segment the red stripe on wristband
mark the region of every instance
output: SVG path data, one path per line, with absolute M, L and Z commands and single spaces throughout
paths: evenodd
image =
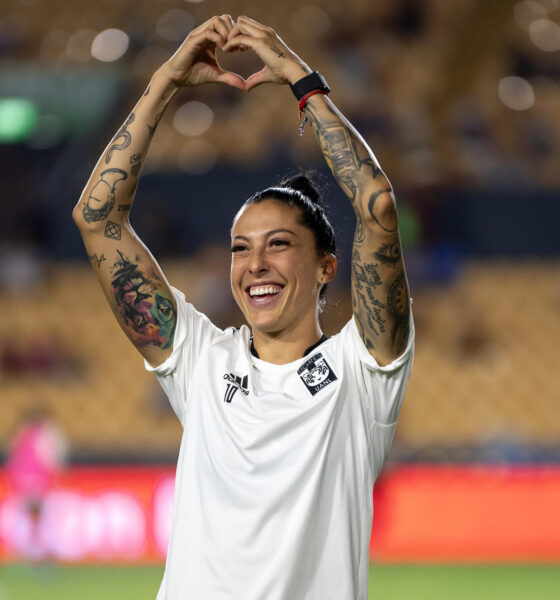
M 321 94 L 325 95 L 329 93 L 325 90 L 320 89 L 316 89 L 311 91 L 301 98 L 298 105 L 299 111 L 298 115 L 301 120 L 303 110 L 307 104 L 307 100 L 312 96 L 316 94 Z

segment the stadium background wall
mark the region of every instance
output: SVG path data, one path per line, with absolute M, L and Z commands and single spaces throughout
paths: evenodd
M 560 560 L 560 524 L 555 513 L 560 503 L 560 468 L 500 467 L 481 465 L 444 466 L 415 465 L 397 467 L 384 473 L 375 487 L 374 496 L 375 515 L 370 555 L 377 562 L 439 563 L 458 562 L 554 562 Z M 158 563 L 164 560 L 170 528 L 173 497 L 174 473 L 171 467 L 127 467 L 74 467 L 63 473 L 45 499 L 38 534 L 51 556 L 62 562 L 77 563 Z M 0 470 L 0 559 L 3 563 L 14 561 L 31 533 L 23 499 L 12 494 L 6 474 Z

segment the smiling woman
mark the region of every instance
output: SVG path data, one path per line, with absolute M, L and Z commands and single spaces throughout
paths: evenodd
M 332 228 L 319 204 L 312 201 L 311 196 L 318 200 L 318 195 L 304 175 L 286 181 L 279 187 L 269 188 L 252 196 L 243 206 L 236 217 L 232 229 L 232 256 L 231 283 L 234 296 L 252 330 L 254 347 L 260 358 L 279 365 L 297 359 L 310 344 L 321 338 L 318 316 L 318 298 L 336 274 L 335 240 Z
M 272 29 L 246 17 L 220 16 L 193 30 L 174 55 L 155 72 L 147 89 L 103 153 L 72 213 L 112 310 L 126 335 L 145 358 L 145 368 L 155 373 L 184 428 L 177 473 L 173 527 L 165 573 L 157 600 L 182 600 L 187 598 L 292 600 L 297 599 L 365 600 L 368 594 L 368 550 L 373 512 L 372 487 L 389 449 L 411 369 L 414 341 L 408 286 L 402 258 L 395 199 L 391 185 L 364 140 L 325 96 L 330 91 L 324 79 L 288 48 Z M 179 88 L 218 82 L 246 91 L 265 83 L 290 84 L 306 121 L 310 124 L 328 166 L 355 210 L 357 223 L 352 254 L 352 319 L 330 340 L 322 333 L 319 320 L 320 300 L 337 269 L 335 235 L 310 181 L 302 175 L 252 195 L 238 211 L 232 227 L 231 289 L 249 325 L 220 331 L 168 283 L 153 257 L 132 230 L 129 215 L 142 166 L 161 117 Z M 252 50 L 265 66 L 246 80 L 221 68 L 216 59 L 217 46 L 226 52 Z

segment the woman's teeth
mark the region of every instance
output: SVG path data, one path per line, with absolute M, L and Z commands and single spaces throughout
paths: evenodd
M 251 297 L 278 293 L 282 290 L 278 287 L 274 286 L 258 286 L 256 287 L 250 287 L 249 293 Z

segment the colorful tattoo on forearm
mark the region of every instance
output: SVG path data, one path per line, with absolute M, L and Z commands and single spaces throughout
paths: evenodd
M 172 346 L 176 320 L 176 315 L 171 299 L 163 295 L 159 289 L 162 283 L 158 275 L 154 273 L 148 278 L 140 269 L 137 263 L 127 258 L 118 250 L 119 259 L 113 264 L 113 275 L 111 286 L 118 312 L 122 320 L 123 326 L 131 339 L 137 346 L 157 346 L 165 349 Z

